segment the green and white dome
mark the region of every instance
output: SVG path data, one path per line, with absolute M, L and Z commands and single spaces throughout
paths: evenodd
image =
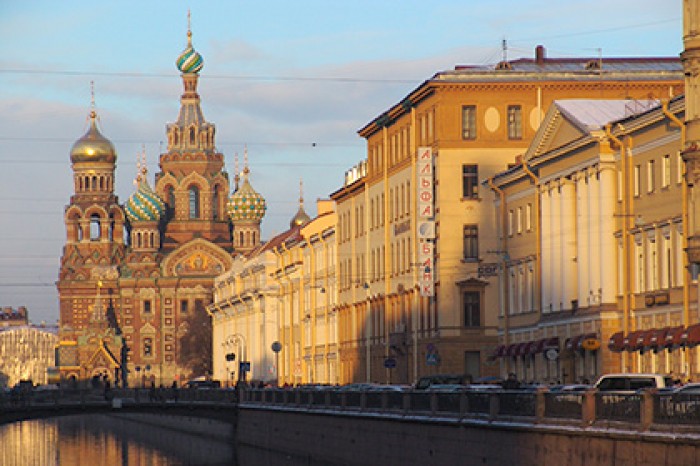
M 240 221 L 261 221 L 266 212 L 266 202 L 264 198 L 253 189 L 248 180 L 248 171 L 247 166 L 244 171 L 243 183 L 237 191 L 231 195 L 227 208 L 229 216 L 233 222 Z

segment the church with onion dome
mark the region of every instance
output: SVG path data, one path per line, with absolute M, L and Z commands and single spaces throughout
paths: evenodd
M 234 177 L 232 187 L 224 165 L 224 155 L 216 149 L 216 126 L 205 119 L 197 87 L 204 61 L 192 44 L 192 34 L 188 27 L 186 48 L 175 61 L 183 82 L 179 113 L 175 121 L 166 125 L 167 150 L 159 156 L 159 169 L 151 185 L 144 153 L 140 154 L 134 192 L 122 205 L 114 192 L 117 151 L 111 141 L 100 132 L 98 115 L 93 102 L 86 134 L 75 142 L 70 153 L 73 174 L 74 192 L 64 212 L 66 236 L 57 284 L 60 302 L 60 325 L 57 369 L 62 380 L 105 380 L 128 385 L 184 383 L 190 377 L 206 374 L 206 364 L 192 362 L 192 336 L 211 324 L 206 309 L 211 303 L 213 280 L 231 267 L 235 257 L 248 253 L 261 245 L 260 226 L 266 211 L 266 200 L 252 188 L 246 148 L 244 169 Z M 304 222 L 303 208 L 294 219 Z

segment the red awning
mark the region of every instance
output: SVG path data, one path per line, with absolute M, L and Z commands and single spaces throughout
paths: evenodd
M 668 327 L 664 328 L 655 330 L 653 333 L 650 340 L 650 346 L 652 349 L 659 350 L 663 349 L 665 347 L 666 337 L 670 329 Z
M 700 324 L 695 324 L 688 327 L 684 333 L 682 339 L 682 343 L 684 346 L 693 347 L 700 344 Z
M 530 350 L 531 354 L 535 354 L 542 353 L 544 349 L 544 347 L 548 339 L 544 338 L 537 341 L 532 345 L 531 344 Z
M 494 352 L 493 355 L 494 358 L 497 358 L 505 356 L 506 352 L 506 345 L 499 345 Z
M 523 342 L 518 344 L 514 352 L 514 355 L 517 356 L 521 356 L 525 354 L 525 349 L 528 344 L 527 342 Z
M 620 352 L 625 349 L 624 336 L 624 331 L 620 331 L 610 336 L 608 343 L 608 347 L 610 351 L 616 352 Z
M 570 351 L 575 350 L 581 350 L 581 341 L 586 338 L 590 335 L 594 335 L 591 337 L 595 338 L 595 334 L 581 334 L 569 338 L 566 340 L 565 345 L 566 349 Z
M 514 356 L 515 354 L 515 350 L 518 345 L 519 344 L 511 344 L 507 346 L 506 351 L 506 356 Z
M 560 342 L 559 337 L 552 337 L 547 339 L 544 345 L 543 350 L 544 351 L 551 348 L 555 348 L 555 349 L 559 350 L 560 346 Z
M 636 346 L 638 350 L 642 350 L 651 348 L 651 341 L 653 336 L 656 332 L 656 329 L 648 329 L 640 332 L 637 338 L 637 342 Z
M 668 332 L 666 336 L 666 341 L 665 346 L 668 348 L 673 348 L 680 347 L 682 343 L 682 339 L 685 329 L 682 325 L 677 327 L 671 328 Z
M 643 331 L 633 331 L 628 334 L 624 339 L 624 346 L 625 350 L 630 351 L 637 351 L 637 346 L 638 338 Z

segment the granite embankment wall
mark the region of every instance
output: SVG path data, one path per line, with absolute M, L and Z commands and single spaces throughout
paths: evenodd
M 636 432 L 608 425 L 587 427 L 498 421 L 458 420 L 375 416 L 272 409 L 240 406 L 237 434 L 237 444 L 313 458 L 314 464 L 319 461 L 347 465 L 478 465 L 545 466 L 650 465 L 659 466 L 700 465 L 700 435 L 681 432 Z

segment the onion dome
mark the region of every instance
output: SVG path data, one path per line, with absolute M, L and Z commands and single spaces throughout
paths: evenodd
M 199 53 L 195 51 L 192 45 L 192 34 L 189 28 L 187 33 L 188 41 L 186 49 L 178 56 L 176 63 L 177 68 L 183 73 L 198 73 L 203 67 L 203 58 Z
M 264 198 L 253 189 L 248 180 L 249 169 L 245 166 L 243 174 L 243 181 L 239 189 L 231 195 L 227 208 L 230 217 L 233 222 L 240 221 L 261 221 L 266 211 L 266 202 Z
M 96 113 L 93 109 L 90 113 L 90 126 L 86 134 L 76 141 L 71 148 L 71 159 L 72 163 L 90 162 L 97 162 L 116 163 L 116 151 L 114 146 L 111 141 L 104 137 L 97 128 L 96 119 Z
M 126 215 L 131 222 L 150 222 L 148 221 L 158 222 L 165 211 L 165 207 L 164 203 L 156 193 L 151 188 L 147 180 L 147 170 L 144 162 L 135 181 L 138 187 L 136 192 L 131 195 L 124 207 Z
M 297 212 L 290 222 L 290 228 L 293 228 L 297 226 L 301 226 L 307 223 L 311 220 L 310 216 L 306 213 L 304 209 L 303 190 L 303 182 L 304 181 L 300 180 L 300 187 L 299 208 Z

